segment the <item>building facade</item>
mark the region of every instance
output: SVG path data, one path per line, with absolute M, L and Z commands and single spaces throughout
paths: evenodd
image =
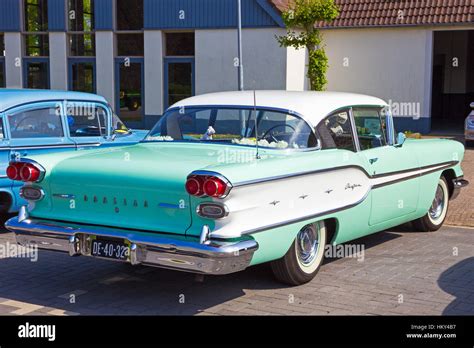
M 103 95 L 127 124 L 133 127 L 150 128 L 167 107 L 176 101 L 195 94 L 238 89 L 237 0 L 0 0 L 0 86 L 11 88 L 51 88 L 93 92 Z M 398 130 L 427 131 L 462 128 L 464 119 L 469 112 L 469 103 L 474 101 L 474 5 L 472 0 L 428 0 L 421 2 L 401 0 L 334 0 L 341 10 L 338 19 L 331 23 L 320 23 L 330 66 L 328 72 L 328 90 L 347 91 L 369 94 L 385 99 L 391 104 Z M 244 88 L 249 89 L 273 89 L 303 90 L 309 87 L 305 75 L 307 56 L 305 51 L 280 47 L 275 37 L 286 33 L 280 14 L 288 8 L 290 0 L 242 0 Z
M 0 85 L 9 88 L 44 88 L 77 90 L 97 93 L 105 97 L 124 121 L 132 127 L 151 127 L 168 106 L 181 99 L 195 94 L 238 89 L 237 5 L 235 0 L 1 0 L 0 5 L 0 49 L 3 54 L 0 59 Z M 254 89 L 304 89 L 304 51 L 281 48 L 274 37 L 284 34 L 285 30 L 278 11 L 268 0 L 242 0 L 244 87 Z

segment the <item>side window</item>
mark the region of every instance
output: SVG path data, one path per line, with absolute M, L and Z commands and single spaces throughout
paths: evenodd
M 46 108 L 24 111 L 8 115 L 8 118 L 10 129 L 12 139 L 31 138 L 62 137 L 63 137 L 63 132 L 60 114 L 58 111 L 59 109 L 55 107 L 49 107 L 51 108 Z
M 318 133 L 322 141 L 323 149 L 334 148 L 349 150 L 356 152 L 355 147 L 350 119 L 348 111 L 342 111 L 329 116 L 321 122 L 317 128 Z
M 3 125 L 3 121 L 1 116 L 0 119 L 0 140 L 5 138 L 4 134 Z
M 105 109 L 92 103 L 67 103 L 67 120 L 71 137 L 80 137 L 103 136 L 106 134 L 106 117 L 107 113 Z
M 387 144 L 386 129 L 386 119 L 381 117 L 379 109 L 373 108 L 354 108 L 353 113 L 357 129 L 357 133 L 361 150 L 369 149 L 384 146 Z

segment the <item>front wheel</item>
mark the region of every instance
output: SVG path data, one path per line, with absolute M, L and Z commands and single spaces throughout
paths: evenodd
M 449 191 L 447 183 L 445 177 L 440 177 L 434 198 L 431 206 L 428 211 L 426 215 L 418 219 L 413 221 L 413 224 L 417 230 L 424 232 L 436 231 L 441 228 L 445 220 L 447 214 L 449 202 Z
M 323 221 L 321 221 L 304 226 L 299 232 L 291 246 L 283 258 L 271 262 L 271 267 L 275 277 L 281 282 L 291 285 L 300 285 L 308 282 L 313 279 L 319 270 L 324 258 L 324 253 L 327 237 L 327 230 Z

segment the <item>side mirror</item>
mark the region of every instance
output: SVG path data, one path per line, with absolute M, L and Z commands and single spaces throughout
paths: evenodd
M 397 142 L 396 146 L 397 146 L 401 147 L 404 143 L 406 139 L 406 135 L 404 133 L 400 132 L 399 131 L 397 138 Z

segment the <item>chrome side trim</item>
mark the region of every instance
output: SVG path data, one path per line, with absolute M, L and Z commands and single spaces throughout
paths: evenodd
M 366 194 L 358 201 L 352 204 L 335 209 L 322 212 L 305 216 L 290 220 L 284 221 L 277 223 L 260 227 L 245 231 L 240 234 L 247 235 L 265 231 L 267 230 L 276 228 L 308 220 L 335 213 L 352 208 L 360 204 L 365 201 L 369 194 L 371 190 L 368 190 Z
M 360 170 L 369 178 L 379 178 L 399 174 L 419 171 L 431 168 L 435 168 L 442 165 L 446 166 L 440 169 L 436 169 L 435 171 L 441 170 L 455 165 L 459 163 L 459 161 L 450 161 L 421 167 L 413 168 L 397 171 L 390 172 L 381 174 L 371 175 L 362 167 L 357 165 L 350 165 L 328 168 L 321 169 L 317 170 L 294 173 L 289 174 L 263 178 L 239 182 L 233 184 L 233 187 L 238 187 L 257 184 L 267 182 L 308 175 L 316 174 L 338 170 L 344 169 L 355 168 Z M 423 175 L 430 174 L 429 172 L 427 173 L 423 173 Z
M 251 236 L 245 236 L 233 241 L 216 240 L 210 239 L 201 244 L 196 237 L 175 236 L 155 233 L 147 233 L 120 229 L 68 223 L 27 217 L 26 207 L 21 207 L 20 212 L 22 219 L 15 217 L 7 221 L 5 225 L 7 229 L 15 233 L 17 241 L 21 246 L 35 245 L 43 249 L 65 252 L 73 256 L 78 255 L 91 256 L 91 236 L 96 236 L 126 240 L 131 246 L 128 262 L 201 274 L 230 274 L 244 269 L 249 266 L 254 253 L 258 248 L 258 244 Z
M 263 226 L 242 232 L 242 235 L 252 234 L 300 222 L 332 214 L 355 207 L 365 201 L 371 191 L 382 187 L 429 174 L 449 168 L 453 165 L 450 161 L 444 165 L 440 164 L 422 167 L 412 171 L 417 172 L 428 169 L 432 167 L 436 167 L 436 169 L 430 170 L 424 172 L 411 175 L 402 178 L 371 186 L 362 199 L 352 204 L 310 215 L 269 225 Z M 396 174 L 408 173 L 412 172 L 409 169 L 401 171 L 378 175 L 370 177 L 368 178 L 377 178 L 389 176 Z M 341 167 L 325 170 L 323 171 L 329 171 L 341 169 Z M 343 168 L 354 167 L 355 166 L 347 166 Z
M 38 149 L 58 148 L 75 148 L 76 146 L 76 144 L 53 144 L 51 145 L 46 145 L 30 146 L 32 145 L 26 146 L 17 146 L 9 148 L 13 151 L 18 150 Z

